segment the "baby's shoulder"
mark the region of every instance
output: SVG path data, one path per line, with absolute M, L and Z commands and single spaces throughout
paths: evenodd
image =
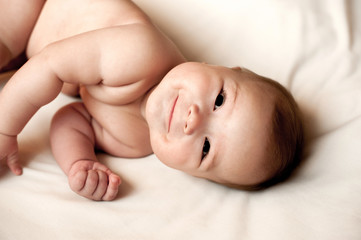
M 172 41 L 171 41 L 151 23 L 143 23 L 126 26 L 111 28 L 104 31 L 109 31 L 109 34 L 105 34 L 102 39 L 107 42 L 98 48 L 100 53 L 99 62 L 99 76 L 101 80 L 99 84 L 88 87 L 90 93 L 100 92 L 115 99 L 120 98 L 125 99 L 132 98 L 133 100 L 143 95 L 160 82 L 167 73 L 176 66 L 184 62 L 186 60 Z M 115 40 L 109 40 L 110 38 Z

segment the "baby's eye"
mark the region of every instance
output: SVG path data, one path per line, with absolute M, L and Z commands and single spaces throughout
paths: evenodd
M 202 157 L 201 159 L 203 160 L 209 152 L 210 150 L 210 144 L 208 138 L 205 138 L 205 140 L 203 146 L 202 153 Z
M 215 110 L 222 106 L 224 102 L 225 96 L 223 89 L 222 88 L 220 92 L 217 96 L 215 102 L 213 111 L 214 110 Z

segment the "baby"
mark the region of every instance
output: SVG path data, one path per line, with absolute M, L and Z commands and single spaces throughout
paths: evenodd
M 95 200 L 113 200 L 117 195 L 121 180 L 119 176 L 97 160 L 95 149 L 102 150 L 117 157 L 138 158 L 154 153 L 166 165 L 190 174 L 229 186 L 243 189 L 254 190 L 267 187 L 286 178 L 299 161 L 303 140 L 302 123 L 296 103 L 290 94 L 278 83 L 241 68 L 230 68 L 186 61 L 175 45 L 167 38 L 135 4 L 128 0 L 53 0 L 18 3 L 14 0 L 5 4 L 15 6 L 3 8 L 2 16 L 13 29 L 0 28 L 0 58 L 3 66 L 12 58 L 26 49 L 29 60 L 13 75 L 0 94 L 0 161 L 5 162 L 14 174 L 22 175 L 22 168 L 18 157 L 17 136 L 39 108 L 53 100 L 62 91 L 69 94 L 79 94 L 83 102 L 75 102 L 60 109 L 53 118 L 50 131 L 51 146 L 55 159 L 68 177 L 70 188 L 80 195 Z

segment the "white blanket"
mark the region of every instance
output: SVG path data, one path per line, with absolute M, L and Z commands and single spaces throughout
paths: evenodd
M 25 167 L 23 176 L 17 177 L 2 168 L 0 172 L 0 240 L 27 239 L 86 239 L 136 239 L 197 239 L 276 239 L 314 239 L 361 240 L 361 1 L 333 0 L 221 0 L 184 0 L 180 1 L 158 0 L 135 0 L 137 4 L 147 12 L 158 26 L 179 46 L 189 60 L 229 66 L 241 65 L 258 73 L 277 80 L 288 88 L 294 95 L 305 115 L 307 126 L 306 155 L 302 164 L 288 181 L 263 191 L 251 193 L 227 188 L 202 179 L 198 179 L 162 165 L 154 155 L 140 159 L 121 159 L 100 153 L 99 158 L 121 176 L 123 180 L 118 199 L 111 202 L 94 202 L 78 196 L 69 189 L 67 179 L 55 162 L 49 147 L 48 130 L 51 117 L 58 107 L 75 100 L 62 95 L 38 112 L 19 136 L 21 158 Z M 5 79 L 10 76 L 2 73 L 1 78 Z

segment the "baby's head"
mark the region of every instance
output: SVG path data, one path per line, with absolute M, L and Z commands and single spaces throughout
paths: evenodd
M 239 68 L 229 68 L 198 63 L 184 63 L 171 70 L 149 96 L 146 107 L 146 117 L 150 131 L 150 137 L 153 150 L 156 155 L 164 164 L 195 176 L 204 178 L 230 186 L 251 190 L 263 188 L 285 179 L 299 161 L 303 140 L 302 124 L 297 106 L 294 100 L 287 90 L 275 81 L 262 77 L 250 71 Z

